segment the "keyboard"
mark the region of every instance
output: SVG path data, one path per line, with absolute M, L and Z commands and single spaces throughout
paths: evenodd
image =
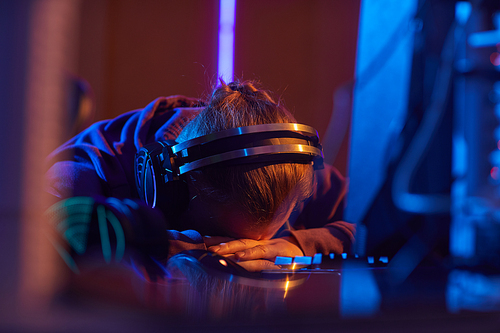
M 282 268 L 276 272 L 290 271 L 301 272 L 301 271 L 308 272 L 324 272 L 339 271 L 344 267 L 346 262 L 363 264 L 365 267 L 380 268 L 387 267 L 390 258 L 383 256 L 376 257 L 372 256 L 364 257 L 363 258 L 356 255 L 349 255 L 345 253 L 341 254 L 332 254 L 324 255 L 319 253 L 312 256 L 282 257 L 280 256 L 276 257 L 274 264 Z
M 176 255 L 170 259 L 167 267 L 168 271 L 180 270 L 189 280 L 194 282 L 200 280 L 200 276 L 217 278 L 237 284 L 267 288 L 289 288 L 303 283 L 310 275 L 323 274 L 340 275 L 343 269 L 355 267 L 364 268 L 381 268 L 386 267 L 389 261 L 387 257 L 372 257 L 362 258 L 345 254 L 331 254 L 327 255 L 317 254 L 313 256 L 281 257 L 277 257 L 274 263 L 282 269 L 265 270 L 260 272 L 251 272 L 247 271 L 236 263 L 214 253 L 202 250 L 189 250 Z

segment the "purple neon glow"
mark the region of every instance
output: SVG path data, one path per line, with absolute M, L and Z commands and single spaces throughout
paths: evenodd
M 234 35 L 235 13 L 236 0 L 220 0 L 219 26 L 218 47 L 218 78 L 222 78 L 226 82 L 232 82 L 234 73 Z

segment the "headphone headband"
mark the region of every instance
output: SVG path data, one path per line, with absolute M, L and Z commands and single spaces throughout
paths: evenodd
M 198 145 L 224 138 L 232 136 L 255 133 L 266 133 L 284 131 L 289 131 L 317 138 L 319 143 L 319 136 L 316 130 L 312 127 L 307 125 L 295 123 L 276 123 L 274 124 L 263 124 L 247 126 L 229 129 L 209 134 L 186 141 L 172 146 L 173 153 L 176 154 L 182 150 Z
M 321 150 L 312 146 L 300 144 L 287 144 L 283 145 L 272 145 L 241 149 L 223 153 L 211 156 L 188 163 L 179 167 L 179 175 L 210 165 L 224 162 L 252 157 L 260 162 L 269 161 L 273 160 L 283 162 L 298 162 L 302 160 L 307 162 L 311 162 L 311 156 L 322 156 Z M 240 161 L 243 163 L 234 163 L 237 164 L 246 164 L 251 162 Z M 268 156 L 269 158 L 265 159 L 261 158 L 257 159 L 259 157 L 263 157 Z M 299 158 L 299 154 L 304 156 Z M 278 158 L 277 154 L 281 155 Z
M 316 169 L 322 167 L 323 155 L 317 131 L 310 126 L 296 123 L 278 123 L 276 124 L 263 124 L 234 128 L 198 137 L 164 149 L 164 154 L 175 160 L 175 170 L 170 170 L 176 174 L 181 175 L 185 173 L 211 165 L 228 161 L 232 164 L 244 164 L 264 162 L 285 163 L 285 162 L 306 163 L 312 162 Z

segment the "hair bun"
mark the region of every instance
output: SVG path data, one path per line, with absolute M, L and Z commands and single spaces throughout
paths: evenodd
M 228 84 L 228 86 L 231 90 L 240 92 L 241 94 L 248 95 L 254 95 L 258 90 L 253 84 L 247 81 L 245 82 L 232 82 Z

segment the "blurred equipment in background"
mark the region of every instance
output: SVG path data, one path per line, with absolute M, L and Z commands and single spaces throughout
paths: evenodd
M 500 2 L 492 0 L 472 2 L 469 21 L 463 26 L 464 34 L 456 39 L 454 97 L 453 171 L 454 181 L 451 194 L 453 201 L 450 250 L 454 257 L 469 265 L 500 269 L 500 245 L 498 241 L 500 234 L 500 120 Z M 467 6 L 464 2 L 460 6 Z
M 402 280 L 419 264 L 447 264 L 451 256 L 455 265 L 477 266 L 500 269 L 500 247 L 497 242 L 500 231 L 499 197 L 500 137 L 500 2 L 491 0 L 465 2 L 418 0 L 401 3 L 364 0 L 361 7 L 356 76 L 354 92 L 349 170 L 350 186 L 346 210 L 346 220 L 358 223 L 357 253 L 361 255 L 385 255 L 391 258 L 391 265 L 407 267 L 407 273 L 399 273 Z

